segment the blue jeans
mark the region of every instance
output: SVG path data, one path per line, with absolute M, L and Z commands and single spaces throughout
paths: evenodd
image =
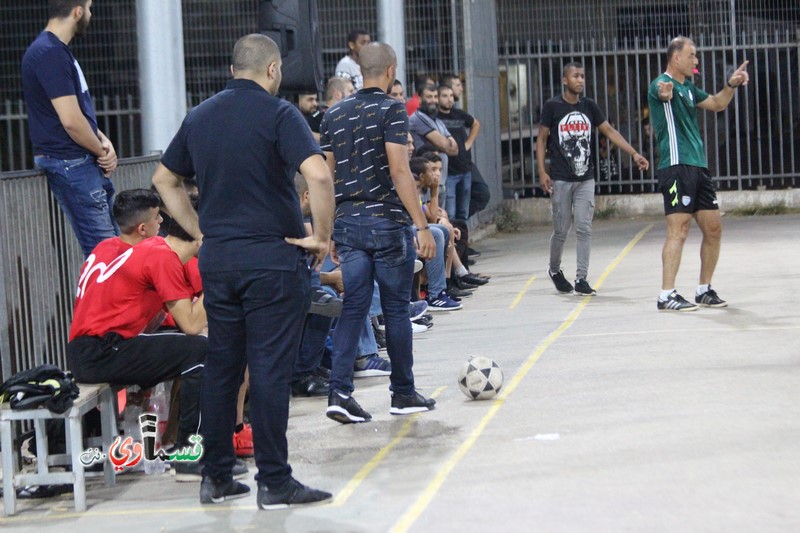
M 44 156 L 36 156 L 34 160 L 35 166 L 46 173 L 49 186 L 53 194 L 72 227 L 85 257 L 89 255 L 98 243 L 105 239 L 119 234 L 119 230 L 113 218 L 113 203 L 114 189 L 112 181 L 104 176 L 93 156 L 87 155 L 79 159 L 71 160 L 62 160 Z
M 357 357 L 375 354 L 377 354 L 379 349 L 377 343 L 372 325 L 371 317 L 376 317 L 381 314 L 380 292 L 377 283 L 375 283 L 373 289 L 372 297 L 368 315 L 364 321 L 364 325 L 359 336 L 357 352 Z
M 429 224 L 430 230 L 435 242 L 436 248 L 436 256 L 431 259 L 426 259 L 425 266 L 428 276 L 428 292 L 432 298 L 436 298 L 441 292 L 446 289 L 446 277 L 445 266 L 447 246 L 449 242 L 449 230 L 444 226 L 437 224 Z
M 252 270 L 221 272 L 202 272 L 209 331 L 208 343 L 201 397 L 202 432 L 204 449 L 204 475 L 221 482 L 229 479 L 235 460 L 232 437 L 235 423 L 237 397 L 242 373 L 246 364 L 250 373 L 250 419 L 253 432 L 257 472 L 255 480 L 273 490 L 289 481 L 292 470 L 288 463 L 287 429 L 292 369 L 298 354 L 304 318 L 310 306 L 310 277 L 306 262 L 300 261 L 295 272 L 263 270 Z
M 448 174 L 446 182 L 446 192 L 445 209 L 449 216 L 454 220 L 467 220 L 469 217 L 469 208 L 471 195 L 472 173 L 468 172 L 462 174 Z
M 414 229 L 410 227 L 378 217 L 357 217 L 347 216 L 336 219 L 332 236 L 340 259 L 345 290 L 343 307 L 333 338 L 332 370 L 330 380 L 331 389 L 350 394 L 354 389 L 352 380 L 359 335 L 365 323 L 373 293 L 373 281 L 377 281 L 380 292 L 381 306 L 386 326 L 387 351 L 392 364 L 391 383 L 394 391 L 408 396 L 414 393 L 412 338 L 411 324 L 408 318 L 408 309 L 412 287 L 414 258 L 416 254 L 413 241 Z
M 315 314 L 306 314 L 298 358 L 295 363 L 291 382 L 296 382 L 313 374 L 320 365 L 322 360 L 325 348 L 325 342 L 330 330 L 334 318 Z M 333 288 L 320 285 L 318 272 L 311 271 L 311 287 L 319 287 L 332 296 L 339 297 Z

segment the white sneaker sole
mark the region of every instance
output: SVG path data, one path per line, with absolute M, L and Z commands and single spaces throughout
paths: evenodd
M 419 406 L 421 407 L 412 407 L 400 408 L 390 407 L 390 414 L 395 415 L 407 415 L 422 412 L 430 411 L 432 408 L 425 407 Z
M 326 416 L 331 419 L 343 424 L 354 423 L 362 423 L 368 421 L 366 418 L 352 415 L 344 408 L 337 406 L 329 406 L 326 411 Z

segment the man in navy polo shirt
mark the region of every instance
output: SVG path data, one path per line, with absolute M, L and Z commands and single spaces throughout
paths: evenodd
M 281 81 L 281 55 L 276 43 L 264 35 L 252 34 L 239 39 L 233 50 L 232 77 L 224 90 L 190 111 L 165 153 L 152 179 L 170 214 L 190 235 L 203 240 L 199 258 L 209 325 L 209 340 L 201 404 L 205 453 L 200 503 L 214 503 L 248 494 L 250 488 L 230 478 L 235 459 L 232 441 L 237 395 L 244 366 L 249 367 L 251 414 L 258 487 L 257 505 L 264 510 L 319 502 L 332 498 L 330 493 L 308 488 L 292 478 L 286 437 L 292 368 L 298 355 L 304 317 L 310 306 L 310 273 L 305 259 L 310 252 L 319 263 L 328 253 L 333 212 L 333 183 L 319 147 L 296 106 L 276 97 Z M 315 231 L 307 238 L 293 178 L 298 168 L 308 182 Z M 200 191 L 199 212 L 194 213 L 181 180 L 196 175 Z
M 331 107 L 323 117 L 320 142 L 330 168 L 335 175 L 336 209 L 333 238 L 340 263 L 345 291 L 343 307 L 334 335 L 327 416 L 343 424 L 370 421 L 371 417 L 353 398 L 353 368 L 358 338 L 371 302 L 374 279 L 378 283 L 386 330 L 387 349 L 392 368 L 390 378 L 392 387 L 391 414 L 408 414 L 433 409 L 435 402 L 417 393 L 414 386 L 411 324 L 408 315 L 415 257 L 414 230 L 412 223 L 416 225 L 420 256 L 429 258 L 435 255 L 435 243 L 420 205 L 415 183 L 409 167 L 407 147 L 408 120 L 403 104 L 386 95 L 396 78 L 396 54 L 389 45 L 375 42 L 364 46 L 358 54 L 365 85 L 354 97 L 343 100 Z
M 113 144 L 98 128 L 92 99 L 82 71 L 68 45 L 75 36 L 84 34 L 90 23 L 92 0 L 50 0 L 49 5 L 49 19 L 46 28 L 33 42 L 24 54 L 22 64 L 22 77 L 35 165 L 46 172 L 49 186 L 61 208 L 72 226 L 86 258 L 98 243 L 119 233 L 112 215 L 114 189 L 109 177 L 118 164 Z

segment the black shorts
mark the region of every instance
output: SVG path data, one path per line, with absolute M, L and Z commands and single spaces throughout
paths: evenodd
M 663 196 L 665 214 L 682 213 L 692 214 L 702 210 L 719 210 L 714 184 L 706 168 L 688 165 L 674 165 L 657 172 L 658 186 Z

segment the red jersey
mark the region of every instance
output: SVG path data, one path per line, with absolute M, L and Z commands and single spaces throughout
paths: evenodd
M 194 293 L 194 298 L 199 297 L 203 290 L 198 261 L 198 257 L 191 257 L 183 266 L 184 272 L 187 280 L 191 286 Z M 178 328 L 171 313 L 167 313 L 162 325 L 163 327 Z
M 105 240 L 98 244 L 85 262 L 79 279 L 69 340 L 81 336 L 102 336 L 113 331 L 125 338 L 133 338 L 144 330 L 162 311 L 166 302 L 191 298 L 194 291 L 188 282 L 179 257 L 161 237 L 149 238 L 133 246 L 123 242 L 118 236 Z
M 406 106 L 407 114 L 409 117 L 417 111 L 420 105 L 420 100 L 419 95 L 415 93 L 410 99 L 406 101 L 405 106 Z

